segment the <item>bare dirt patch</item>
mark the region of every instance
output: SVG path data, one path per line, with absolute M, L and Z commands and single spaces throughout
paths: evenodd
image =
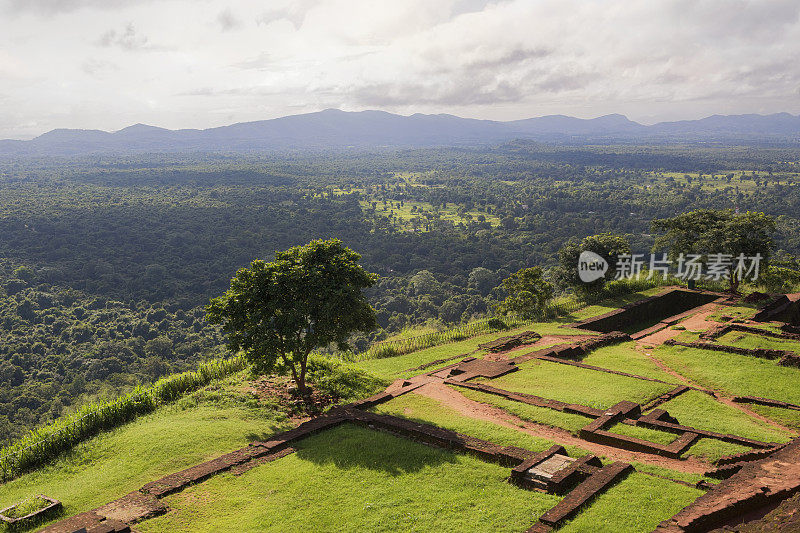
M 708 320 L 708 317 L 715 313 L 719 308 L 719 304 L 710 303 L 698 308 L 698 312 L 681 321 L 679 324 L 689 331 L 706 331 L 713 326 L 719 325 L 719 323 L 714 321 Z M 667 327 L 649 335 L 636 340 L 639 345 L 644 345 L 657 346 L 679 335 L 684 330 L 676 330 L 671 327 Z
M 323 412 L 326 407 L 335 403 L 337 399 L 330 395 L 313 387 L 313 384 L 306 384 L 311 390 L 309 397 L 304 397 L 298 394 L 293 381 L 288 376 L 262 376 L 257 379 L 250 381 L 244 390 L 262 401 L 277 404 L 294 420 L 304 419 L 309 414 L 317 414 Z

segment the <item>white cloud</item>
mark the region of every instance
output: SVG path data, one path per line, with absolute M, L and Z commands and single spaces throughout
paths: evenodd
M 508 119 L 555 113 L 594 116 L 617 111 L 642 120 L 692 118 L 717 113 L 800 111 L 800 4 L 794 0 L 528 0 L 315 0 L 258 2 L 245 0 L 176 0 L 157 2 L 110 0 L 0 0 L 0 57 L 0 117 L 0 137 L 35 135 L 54 127 L 119 128 L 138 121 L 169 127 L 205 127 L 333 107 L 356 110 L 377 107 L 398 112 L 446 112 L 482 118 Z

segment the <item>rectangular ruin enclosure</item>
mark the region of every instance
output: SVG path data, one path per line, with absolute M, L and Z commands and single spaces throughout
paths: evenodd
M 664 293 L 627 305 L 619 309 L 578 323 L 572 326 L 604 333 L 614 331 L 622 331 L 628 333 L 632 333 L 646 329 L 668 318 L 682 313 L 711 302 L 719 298 L 718 294 L 680 289 L 674 289 Z
M 4 523 L 10 526 L 15 526 L 19 524 L 32 522 L 36 519 L 50 515 L 60 510 L 62 506 L 61 502 L 52 498 L 38 494 L 37 496 L 6 508 L 0 511 L 0 523 Z

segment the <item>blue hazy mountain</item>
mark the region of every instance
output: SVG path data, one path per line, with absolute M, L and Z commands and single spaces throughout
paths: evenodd
M 171 130 L 138 123 L 115 132 L 74 129 L 56 129 L 28 141 L 0 140 L 0 154 L 8 156 L 21 155 L 63 155 L 106 152 L 245 151 L 357 147 L 412 147 L 466 145 L 499 143 L 519 139 L 566 143 L 601 142 L 769 142 L 800 143 L 800 117 L 786 113 L 767 115 L 716 115 L 701 119 L 642 125 L 616 113 L 592 119 L 583 119 L 561 115 L 554 115 L 510 121 L 477 120 L 446 114 L 417 114 L 406 116 L 380 111 L 348 112 L 331 109 L 323 111 L 212 128 Z

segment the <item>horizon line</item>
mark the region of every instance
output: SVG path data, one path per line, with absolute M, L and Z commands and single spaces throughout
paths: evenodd
M 367 109 L 355 111 L 349 111 L 336 108 L 326 108 L 315 111 L 277 116 L 276 117 L 235 122 L 217 126 L 211 126 L 203 128 L 179 128 L 173 129 L 140 122 L 134 123 L 117 130 L 105 130 L 94 128 L 66 127 L 60 128 L 54 128 L 29 138 L 4 138 L 0 141 L 9 141 L 28 142 L 53 132 L 62 131 L 99 132 L 112 135 L 136 126 L 144 126 L 171 132 L 192 131 L 204 131 L 232 126 L 240 124 L 247 124 L 259 122 L 267 122 L 292 117 L 316 114 L 333 111 L 352 114 L 370 112 L 376 112 L 408 118 L 418 115 L 427 116 L 449 116 L 461 119 L 504 124 L 520 121 L 554 117 L 562 117 L 585 121 L 589 121 L 607 117 L 616 116 L 622 117 L 635 124 L 646 127 L 650 127 L 663 124 L 686 122 L 693 122 L 715 117 L 755 116 L 766 117 L 778 115 L 786 115 L 800 118 L 800 114 L 796 115 L 786 111 L 771 113 L 744 113 L 726 114 L 716 113 L 691 119 L 669 120 L 655 122 L 651 124 L 645 124 L 630 119 L 627 115 L 620 113 L 608 113 L 588 118 L 584 118 L 558 113 L 503 120 L 486 119 L 456 115 L 451 113 L 422 113 L 418 112 L 407 114 L 393 112 L 382 109 Z

